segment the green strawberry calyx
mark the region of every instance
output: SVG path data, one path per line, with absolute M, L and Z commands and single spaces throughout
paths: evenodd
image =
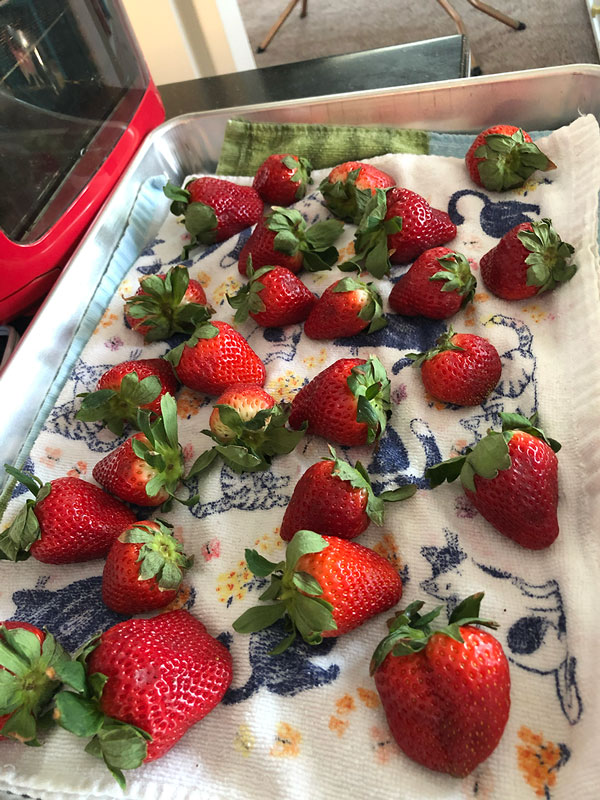
M 340 280 L 332 291 L 335 293 L 342 293 L 358 291 L 361 292 L 366 292 L 367 296 L 363 305 L 358 314 L 359 319 L 371 322 L 366 332 L 371 333 L 381 329 L 387 326 L 387 321 L 383 315 L 383 302 L 380 294 L 372 283 L 365 283 L 349 276 Z
M 183 265 L 176 265 L 169 270 L 163 279 L 157 275 L 149 275 L 139 281 L 144 292 L 125 298 L 126 313 L 134 320 L 139 320 L 143 326 L 149 328 L 144 338 L 147 343 L 166 339 L 176 333 L 192 333 L 199 324 L 206 321 L 215 311 L 209 306 L 191 302 L 183 302 L 189 283 L 189 270 Z
M 373 192 L 369 189 L 360 189 L 355 185 L 361 170 L 361 166 L 348 172 L 345 180 L 329 182 L 329 177 L 324 178 L 319 187 L 327 206 L 332 213 L 344 220 L 358 225 L 363 215 L 365 209 L 371 198 Z
M 5 470 L 10 476 L 23 485 L 33 494 L 35 499 L 28 498 L 11 524 L 0 533 L 0 559 L 15 561 L 27 560 L 30 556 L 30 548 L 41 536 L 41 529 L 35 511 L 36 504 L 41 501 L 50 494 L 52 487 L 50 482 L 44 483 L 35 475 L 21 471 L 5 463 Z
M 292 183 L 299 183 L 295 195 L 295 200 L 300 200 L 305 196 L 308 185 L 314 183 L 311 176 L 312 168 L 312 163 L 306 158 L 293 155 L 286 155 L 282 160 L 282 164 L 293 172 L 289 179 Z
M 447 331 L 441 334 L 436 341 L 435 346 L 426 351 L 419 353 L 407 353 L 407 358 L 413 360 L 414 365 L 420 367 L 425 361 L 430 360 L 444 352 L 453 351 L 464 352 L 464 348 L 457 345 L 452 342 L 455 332 L 451 326 Z
M 181 584 L 184 572 L 192 566 L 194 557 L 189 557 L 184 553 L 182 544 L 174 537 L 171 525 L 161 520 L 154 520 L 158 528 L 140 523 L 127 529 L 118 537 L 119 541 L 125 544 L 141 544 L 137 560 L 139 567 L 138 580 L 143 581 L 154 579 L 160 591 L 166 591 L 177 590 Z
M 554 228 L 550 219 L 545 218 L 541 220 L 531 222 L 532 230 L 522 230 L 517 233 L 517 238 L 529 252 L 524 262 L 528 265 L 526 285 L 540 287 L 539 293 L 551 290 L 558 285 L 571 279 L 577 270 L 577 265 L 568 263 L 574 251 L 572 245 L 562 241 Z
M 425 473 L 433 489 L 445 481 L 449 483 L 460 477 L 463 486 L 473 492 L 477 490 L 474 481 L 476 475 L 486 479 L 494 479 L 499 471 L 510 469 L 512 462 L 509 451 L 508 444 L 515 431 L 522 431 L 545 442 L 556 453 L 562 447 L 556 440 L 548 438 L 537 424 L 537 412 L 529 418 L 517 413 L 501 413 L 502 431 L 490 431 L 472 448 L 466 448 L 464 453 L 428 468 Z
M 408 484 L 401 486 L 394 490 L 389 490 L 377 496 L 374 491 L 368 473 L 360 461 L 356 462 L 354 467 L 346 461 L 339 458 L 333 447 L 329 445 L 330 456 L 325 456 L 323 460 L 333 461 L 334 465 L 331 473 L 343 481 L 347 481 L 354 488 L 362 489 L 366 494 L 367 500 L 365 510 L 370 519 L 378 526 L 382 526 L 384 521 L 384 503 L 404 500 L 414 495 L 417 489 L 416 485 Z
M 247 564 L 252 573 L 261 579 L 271 576 L 271 583 L 258 599 L 262 601 L 270 601 L 268 605 L 251 607 L 233 622 L 232 626 L 237 633 L 252 633 L 271 626 L 280 619 L 284 618 L 288 634 L 269 654 L 278 655 L 290 646 L 298 634 L 310 645 L 321 644 L 323 631 L 335 630 L 337 625 L 333 617 L 333 605 L 322 598 L 323 590 L 318 581 L 310 574 L 297 570 L 298 561 L 305 554 L 322 552 L 329 545 L 323 537 L 313 531 L 301 530 L 296 532 L 287 546 L 285 560 L 276 563 L 268 560 L 254 550 L 246 549 L 245 554 Z
M 230 306 L 237 310 L 234 318 L 237 323 L 241 323 L 245 322 L 250 314 L 254 314 L 262 312 L 266 310 L 266 306 L 259 293 L 265 288 L 265 284 L 260 282 L 260 278 L 277 267 L 274 265 L 266 265 L 255 271 L 252 264 L 252 257 L 250 253 L 247 260 L 246 274 L 249 280 L 247 284 L 241 287 L 235 295 L 227 295 L 227 299 Z
M 274 206 L 272 212 L 265 218 L 265 224 L 268 229 L 276 233 L 273 243 L 274 249 L 289 256 L 294 256 L 300 251 L 303 256 L 302 266 L 311 272 L 331 269 L 336 264 L 339 257 L 338 251 L 333 245 L 342 232 L 344 226 L 342 221 L 333 219 L 321 220 L 308 227 L 304 218 L 300 212 L 294 209 Z
M 485 143 L 478 147 L 474 153 L 475 158 L 482 159 L 477 165 L 481 182 L 485 188 L 494 191 L 503 191 L 522 186 L 535 171 L 548 171 L 556 168 L 555 164 L 541 151 L 535 143 L 525 141 L 523 130 L 519 129 L 511 135 L 503 134 L 488 134 L 485 138 Z
M 390 272 L 391 267 L 390 256 L 391 252 L 388 246 L 388 236 L 400 232 L 402 228 L 402 218 L 398 216 L 385 220 L 387 212 L 386 189 L 376 189 L 374 194 L 370 196 L 365 206 L 354 237 L 354 254 L 351 259 L 338 266 L 343 271 L 365 271 L 377 278 L 382 278 Z
M 125 421 L 136 426 L 139 407 L 153 402 L 160 394 L 162 387 L 160 380 L 157 376 L 148 376 L 140 381 L 137 372 L 134 371 L 123 376 L 118 390 L 108 389 L 102 389 L 92 392 L 77 394 L 83 399 L 80 408 L 76 414 L 76 419 L 87 422 L 102 421 L 111 432 L 118 436 L 122 435 Z
M 191 202 L 191 195 L 187 188 L 181 188 L 168 181 L 163 190 L 166 197 L 172 201 L 170 211 L 176 216 L 183 216 L 183 221 L 186 229 L 190 234 L 190 242 L 184 246 L 181 257 L 186 261 L 189 257 L 189 252 L 199 244 L 213 244 L 216 240 L 218 221 L 216 213 L 212 207 L 199 201 Z
M 202 339 L 209 339 L 214 338 L 219 335 L 219 328 L 210 322 L 206 321 L 199 324 L 189 338 L 185 341 L 165 354 L 164 358 L 170 362 L 176 370 L 180 361 L 185 347 L 193 348 Z
M 461 308 L 464 308 L 474 297 L 477 282 L 471 271 L 469 263 L 467 259 L 463 254 L 456 252 L 452 252 L 443 256 L 436 258 L 442 268 L 428 279 L 431 281 L 445 281 L 441 289 L 442 292 L 455 292 L 462 296 Z
M 34 632 L 22 627 L 10 627 L 0 624 L 0 716 L 9 715 L 0 730 L 1 735 L 31 746 L 39 746 L 38 729 L 48 722 L 45 715 L 53 695 L 60 689 L 61 675 L 71 662 L 70 657 L 52 635 L 46 630 L 42 643 Z
M 367 442 L 372 443 L 379 439 L 384 431 L 391 412 L 390 389 L 390 382 L 384 366 L 377 357 L 372 356 L 364 364 L 353 367 L 347 380 L 347 384 L 351 392 L 357 399 L 357 410 L 356 421 L 367 423 Z
M 463 625 L 481 625 L 494 629 L 499 627 L 497 622 L 479 617 L 479 612 L 484 593 L 480 592 L 465 598 L 450 614 L 446 627 L 432 628 L 430 624 L 439 616 L 443 606 L 437 606 L 425 615 L 419 613 L 424 604 L 424 601 L 415 601 L 388 623 L 389 633 L 376 647 L 371 661 L 370 670 L 371 675 L 379 668 L 390 653 L 395 657 L 417 654 L 425 649 L 432 636 L 439 634 L 445 635 L 460 643 L 464 643 L 460 630 Z

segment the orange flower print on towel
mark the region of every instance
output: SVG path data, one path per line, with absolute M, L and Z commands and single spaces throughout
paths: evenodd
M 104 328 L 112 326 L 118 319 L 117 315 L 109 310 L 107 310 L 103 315 L 97 327 L 94 332 L 95 335 L 100 332 Z
M 545 741 L 542 734 L 535 733 L 523 725 L 519 730 L 518 735 L 522 743 L 517 745 L 517 756 L 518 766 L 525 780 L 534 790 L 536 796 L 551 799 L 550 789 L 556 784 L 558 770 L 566 763 L 570 756 L 570 750 L 562 743 L 556 744 L 550 741 Z
M 44 456 L 40 458 L 40 463 L 47 467 L 51 467 L 60 461 L 60 459 L 62 452 L 60 448 L 46 447 Z
M 233 745 L 235 750 L 241 753 L 245 757 L 249 756 L 255 745 L 255 738 L 250 729 L 247 725 L 241 725 L 236 732 Z
M 300 754 L 301 733 L 286 722 L 280 722 L 277 727 L 275 742 L 270 751 L 270 755 L 281 758 L 296 757 Z
M 73 468 L 67 471 L 67 476 L 75 478 L 84 478 L 87 472 L 88 467 L 87 462 L 80 460 L 75 464 Z
M 372 746 L 375 756 L 376 761 L 382 765 L 387 763 L 390 759 L 392 755 L 399 754 L 400 751 L 389 729 L 382 726 L 372 726 L 370 730 L 370 735 L 373 742 Z
M 180 419 L 189 419 L 197 414 L 199 410 L 206 401 L 203 395 L 201 395 L 188 388 L 184 387 L 181 391 L 177 399 L 177 414 Z
M 279 376 L 275 379 L 268 382 L 265 388 L 268 393 L 278 402 L 283 401 L 291 401 L 296 392 L 302 387 L 303 382 L 302 378 L 297 375 L 292 371 L 288 369 L 284 374 Z
M 350 723 L 350 716 L 355 712 L 361 703 L 369 709 L 375 709 L 381 704 L 378 695 L 375 691 L 358 686 L 356 692 L 359 703 L 351 694 L 347 693 L 339 697 L 335 702 L 335 713 L 330 716 L 328 725 L 329 729 L 339 737 L 343 736 L 348 728 Z
M 242 285 L 231 275 L 228 279 L 217 287 L 214 292 L 214 301 L 215 305 L 224 305 L 228 307 L 227 299 L 227 295 L 235 295 Z

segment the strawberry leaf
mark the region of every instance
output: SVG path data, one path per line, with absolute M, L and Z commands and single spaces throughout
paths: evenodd
M 295 572 L 293 578 L 294 585 L 303 592 L 309 595 L 314 596 L 322 595 L 323 591 L 318 581 L 310 574 L 303 572 Z
M 259 577 L 266 577 L 275 571 L 283 568 L 285 562 L 279 562 L 277 563 L 271 562 L 259 554 L 256 550 L 246 549 L 245 552 L 245 558 L 248 566 L 252 573 Z
M 239 633 L 251 633 L 259 631 L 272 625 L 286 613 L 286 604 L 282 601 L 268 605 L 252 607 L 245 612 L 232 623 L 233 629 Z
M 474 492 L 476 491 L 474 480 L 475 474 L 487 479 L 492 479 L 496 477 L 499 471 L 511 468 L 511 460 L 505 435 L 499 432 L 490 431 L 487 435 L 480 440 L 466 457 L 460 475 L 461 481 L 465 487 Z
M 301 530 L 296 532 L 286 548 L 286 570 L 293 571 L 296 567 L 298 560 L 303 556 L 310 553 L 316 553 L 325 549 L 328 545 L 325 539 L 320 535 L 312 531 L 306 530 Z

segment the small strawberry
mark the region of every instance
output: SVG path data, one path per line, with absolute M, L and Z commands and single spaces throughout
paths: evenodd
M 472 300 L 475 292 L 476 280 L 471 271 L 469 263 L 465 256 L 446 247 L 434 247 L 422 253 L 394 285 L 389 296 L 390 307 L 397 313 L 407 316 L 423 316 L 430 319 L 445 319 L 455 314 Z
M 256 190 L 250 186 L 242 186 L 231 181 L 213 177 L 204 177 L 190 180 L 183 189 L 169 182 L 163 189 L 165 195 L 172 201 L 170 209 L 175 216 L 183 215 L 186 229 L 191 235 L 190 243 L 184 247 L 182 257 L 187 259 L 190 250 L 200 244 L 206 245 L 225 240 L 258 222 L 263 212 L 263 202 Z
M 263 327 L 281 327 L 305 321 L 317 298 L 293 272 L 282 266 L 266 266 L 254 271 L 251 257 L 249 257 L 247 271 L 249 282 L 234 295 L 228 297 L 229 304 L 236 309 L 235 321 L 241 323 L 245 321 L 249 314 L 255 322 Z
M 425 473 L 433 488 L 445 481 L 450 482 L 460 477 L 466 495 L 483 517 L 502 534 L 528 549 L 542 549 L 551 545 L 559 533 L 557 514 L 558 496 L 558 462 L 555 454 L 560 448 L 560 443 L 546 437 L 536 425 L 535 414 L 530 420 L 518 414 L 501 413 L 502 432 L 489 431 L 472 449 L 468 448 L 465 454 L 450 459 L 428 469 Z
M 270 585 L 259 599 L 274 601 L 269 606 L 257 606 L 249 609 L 233 622 L 233 629 L 240 633 L 249 633 L 264 629 L 284 616 L 290 633 L 270 654 L 280 653 L 294 641 L 297 633 L 309 644 L 318 645 L 324 638 L 340 636 L 361 625 L 372 617 L 395 606 L 402 594 L 402 580 L 390 562 L 374 551 L 359 544 L 333 536 L 322 536 L 306 529 L 294 534 L 286 549 L 285 561 L 277 563 L 270 562 L 255 551 L 247 549 L 245 553 L 249 569 L 259 577 L 272 576 Z
M 394 179 L 386 173 L 369 164 L 355 161 L 349 161 L 334 167 L 329 174 L 321 183 L 319 187 L 326 205 L 336 216 L 358 225 L 362 217 L 366 205 L 376 190 L 389 188 L 395 185 Z
M 85 749 L 87 753 L 103 760 L 123 789 L 125 785 L 123 770 L 132 769 L 161 757 L 176 744 L 189 728 L 210 713 L 222 699 L 232 680 L 232 660 L 228 649 L 209 634 L 202 623 L 185 610 L 175 610 L 147 619 L 130 619 L 113 626 L 82 648 L 67 689 L 55 697 L 55 717 L 59 725 L 79 737 L 93 737 Z
M 390 502 L 406 499 L 415 493 L 416 487 L 410 484 L 375 496 L 367 471 L 359 461 L 353 468 L 347 461 L 339 459 L 330 445 L 331 457 L 327 457 L 308 468 L 297 482 L 285 512 L 280 530 L 281 538 L 288 542 L 298 530 L 305 529 L 346 539 L 354 539 L 368 528 L 371 522 L 381 526 L 384 519 L 384 501 Z
M 459 777 L 467 776 L 496 749 L 506 725 L 510 708 L 510 675 L 508 661 L 500 643 L 493 635 L 475 626 L 498 627 L 497 623 L 478 617 L 483 592 L 467 598 L 454 609 L 445 628 L 432 629 L 430 624 L 440 612 L 441 606 L 422 616 L 418 613 L 423 605 L 422 601 L 414 601 L 389 624 L 390 632 L 374 651 L 371 669 L 392 735 L 400 748 L 409 758 L 430 769 Z
M 258 386 L 250 384 L 236 384 L 227 389 L 218 399 L 210 416 L 209 423 L 210 430 L 202 432 L 208 435 L 217 443 L 214 449 L 235 472 L 267 470 L 274 456 L 290 453 L 296 446 L 304 434 L 304 428 L 300 431 L 292 431 L 285 427 L 289 414 L 289 409 L 282 404 L 276 406 L 274 398 Z
M 144 520 L 128 528 L 113 542 L 104 566 L 102 578 L 102 600 L 107 607 L 123 615 L 132 615 L 164 607 L 174 600 L 182 581 L 184 571 L 192 565 L 193 559 L 183 554 L 182 545 L 174 537 L 170 526 L 159 520 Z
M 555 169 L 556 165 L 533 143 L 529 134 L 522 129 L 511 125 L 501 124 L 488 128 L 477 135 L 464 158 L 471 179 L 478 185 L 493 191 L 503 191 L 522 186 L 533 173 L 538 170 L 545 171 Z
M 351 277 L 346 277 L 336 281 L 324 291 L 310 312 L 304 326 L 304 332 L 310 339 L 332 339 L 353 336 L 368 328 L 367 333 L 375 332 L 386 326 L 387 322 L 383 315 L 382 300 L 379 293 L 372 283 L 367 284 Z
M 263 362 L 250 346 L 242 335 L 226 322 L 214 321 L 200 325 L 190 339 L 167 353 L 165 357 L 171 362 L 179 379 L 185 386 L 210 395 L 218 395 L 234 383 L 253 383 L 261 386 L 265 383 L 266 371 Z
M 356 358 L 339 359 L 316 376 L 296 394 L 293 400 L 289 423 L 293 429 L 298 429 L 308 421 L 307 433 L 321 436 L 329 441 L 349 446 L 360 445 L 377 441 L 385 429 L 390 411 L 390 383 L 384 367 L 375 356 L 367 360 Z
M 337 262 L 339 254 L 333 245 L 343 230 L 343 222 L 334 219 L 322 220 L 308 227 L 300 211 L 275 206 L 271 212 L 259 222 L 241 251 L 238 265 L 239 273 L 246 276 L 249 256 L 252 260 L 252 266 L 256 270 L 264 266 L 273 265 L 285 267 L 296 274 L 303 268 L 310 271 L 328 270 Z
M 126 361 L 111 368 L 99 378 L 96 392 L 77 394 L 83 400 L 75 418 L 84 421 L 102 421 L 110 430 L 118 436 L 122 435 L 124 421 L 136 426 L 138 409 L 148 410 L 153 416 L 159 416 L 162 397 L 167 393 L 174 395 L 179 386 L 171 365 L 161 358 Z
M 569 263 L 574 250 L 571 245 L 562 241 L 553 227 L 550 219 L 545 218 L 539 221 L 521 223 L 505 234 L 496 246 L 481 257 L 480 264 L 481 277 L 485 285 L 494 295 L 507 300 L 520 300 L 551 290 L 572 278 L 577 270 L 576 265 Z
M 312 183 L 311 174 L 312 166 L 308 159 L 290 154 L 273 154 L 266 159 L 257 170 L 253 182 L 253 186 L 261 197 L 264 202 L 271 205 L 288 206 L 305 196 L 308 184 Z
M 0 557 L 15 561 L 25 560 L 31 556 L 44 563 L 58 564 L 84 561 L 104 557 L 115 539 L 124 529 L 135 522 L 135 514 L 127 507 L 94 484 L 79 478 L 65 477 L 54 479 L 45 484 L 37 477 L 5 465 L 6 471 L 24 485 L 34 496 L 36 500 L 28 499 L 10 526 L 0 533 Z
M 177 333 L 192 333 L 198 324 L 207 320 L 213 312 L 212 308 L 208 305 L 206 295 L 202 286 L 197 280 L 191 279 L 187 268 L 181 264 L 173 267 L 165 274 L 149 275 L 140 279 L 140 287 L 135 295 L 125 298 L 125 320 L 130 327 L 143 336 L 146 343 L 166 339 Z
M 437 339 L 436 346 L 423 353 L 409 353 L 407 357 L 413 359 L 416 366 L 420 366 L 423 385 L 430 396 L 436 400 L 461 406 L 473 406 L 481 404 L 491 393 L 501 378 L 502 364 L 497 350 L 487 339 L 473 334 L 463 333 L 455 333 L 451 328 Z

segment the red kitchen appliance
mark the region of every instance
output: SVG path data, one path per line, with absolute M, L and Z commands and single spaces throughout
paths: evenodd
M 164 120 L 164 110 L 119 0 L 0 0 L 0 324 L 30 311 L 50 289 L 73 250 L 147 133 Z

